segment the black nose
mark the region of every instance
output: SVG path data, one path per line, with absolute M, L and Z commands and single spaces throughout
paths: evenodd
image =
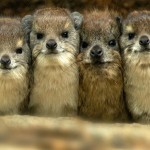
M 98 58 L 102 56 L 103 54 L 103 52 L 101 48 L 97 45 L 93 47 L 90 53 L 91 57 L 96 58 Z
M 46 46 L 47 48 L 52 50 L 56 48 L 57 46 L 57 44 L 55 40 L 54 39 L 50 39 L 46 44 Z
M 11 62 L 10 57 L 7 55 L 3 55 L 1 58 L 1 64 L 7 66 L 5 65 L 9 65 Z
M 141 36 L 139 42 L 139 44 L 143 46 L 147 46 L 150 42 L 149 38 L 146 36 Z

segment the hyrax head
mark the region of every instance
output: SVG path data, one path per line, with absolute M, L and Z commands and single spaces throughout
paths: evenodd
M 21 68 L 26 70 L 28 69 L 28 65 L 30 61 L 30 53 L 28 45 L 26 42 L 26 40 L 24 37 L 24 32 L 21 23 L 20 19 L 10 18 L 0 18 L 0 74 L 14 72 L 19 69 L 21 69 Z
M 121 46 L 124 52 L 125 53 L 134 56 L 138 58 L 139 56 L 146 55 L 149 51 L 150 53 L 150 12 L 146 11 L 135 11 L 128 15 L 128 17 L 124 20 L 123 25 L 123 32 L 121 38 Z
M 67 9 L 57 8 L 48 8 L 46 9 L 41 9 L 35 12 L 33 16 L 25 16 L 22 21 L 25 28 L 27 32 L 27 34 L 30 34 L 30 45 L 32 50 L 33 56 L 35 59 L 38 55 L 53 56 L 57 56 L 56 54 L 60 55 L 63 53 L 68 53 L 75 54 L 77 50 L 79 47 L 79 33 L 78 33 L 82 23 L 82 16 L 77 12 L 71 13 L 66 10 Z
M 118 41 L 120 34 L 120 18 L 118 17 L 113 13 L 111 13 L 107 11 L 102 12 L 100 11 L 94 11 L 92 12 L 87 12 L 84 14 L 84 18 L 83 25 L 81 32 L 81 48 L 80 48 L 84 63 L 91 64 L 103 64 L 113 62 L 117 61 L 116 60 L 116 54 L 118 57 L 119 53 L 119 46 Z

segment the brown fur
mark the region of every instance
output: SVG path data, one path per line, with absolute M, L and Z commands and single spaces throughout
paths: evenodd
M 31 114 L 42 116 L 71 116 L 77 113 L 78 90 L 79 78 L 78 71 L 78 67 L 76 61 L 76 55 L 79 48 L 79 31 L 75 29 L 74 19 L 70 17 L 73 15 L 65 9 L 57 8 L 46 8 L 48 9 L 43 9 L 36 11 L 34 15 L 30 17 L 33 18 L 32 23 L 32 27 L 30 35 L 30 45 L 32 50 L 33 64 L 33 68 L 34 84 L 33 82 L 30 98 L 30 102 L 29 107 Z M 52 53 L 46 46 L 46 42 L 53 38 L 57 43 L 57 46 L 55 50 L 57 54 Z M 36 39 L 36 33 L 38 32 L 44 34 L 44 38 L 40 40 Z M 68 31 L 69 36 L 66 38 L 61 37 L 61 32 Z
M 123 50 L 124 70 L 125 92 L 127 104 L 130 111 L 134 120 L 134 121 L 142 123 L 150 123 L 150 92 L 149 88 L 150 82 L 150 52 L 149 54 L 150 48 L 150 43 L 145 50 L 144 47 L 140 46 L 139 41 L 141 36 L 146 35 L 150 40 L 150 26 L 149 28 L 150 20 L 150 12 L 148 11 L 135 11 L 130 14 L 129 15 L 125 20 L 123 24 L 123 34 L 121 37 L 121 45 Z M 135 33 L 136 36 L 131 40 L 128 39 L 128 34 L 130 33 Z
M 28 98 L 29 88 L 29 75 L 28 70 L 29 68 L 28 63 L 29 65 L 30 54 L 29 49 L 26 42 L 25 42 L 23 29 L 22 28 L 21 23 L 19 19 L 5 18 L 0 18 L 0 48 L 1 46 L 0 53 L 0 61 L 3 55 L 7 55 L 9 56 L 11 60 L 11 65 L 10 63 L 9 69 L 3 69 L 3 67 L 1 63 L 0 64 L 0 113 L 1 115 L 12 114 L 22 113 L 25 109 L 27 109 Z M 15 49 L 22 47 L 24 53 L 20 54 L 16 54 Z
M 119 49 L 118 45 L 112 48 L 108 47 L 103 41 L 103 39 L 108 39 L 114 34 L 117 41 L 119 36 L 119 30 L 115 18 L 111 13 L 107 11 L 104 12 L 96 11 L 91 12 L 93 13 L 89 12 L 84 15 L 83 30 L 82 28 L 81 36 L 83 41 L 88 41 L 89 45 L 87 49 L 83 49 L 79 57 L 80 82 L 79 97 L 79 115 L 80 115 L 86 118 L 95 119 L 99 121 L 125 121 L 127 118 L 127 114 L 125 109 L 125 105 L 123 99 L 123 85 L 122 68 L 122 64 L 120 55 L 118 51 Z M 99 64 L 94 64 L 89 56 L 89 52 L 94 45 L 100 45 L 103 50 L 104 57 Z

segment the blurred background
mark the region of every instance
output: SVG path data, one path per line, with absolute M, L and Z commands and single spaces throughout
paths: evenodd
M 76 10 L 81 12 L 85 9 L 90 9 L 97 8 L 102 9 L 107 8 L 116 10 L 120 12 L 120 14 L 124 15 L 124 16 L 129 12 L 133 10 L 141 10 L 145 9 L 150 10 L 150 0 L 0 0 L 0 13 L 1 15 L 14 16 L 23 16 L 30 13 L 34 12 L 35 9 L 46 7 L 61 7 L 68 8 L 72 11 Z

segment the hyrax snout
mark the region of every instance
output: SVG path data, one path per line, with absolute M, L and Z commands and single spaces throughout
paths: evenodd
M 3 115 L 10 114 L 15 114 L 20 113 L 25 110 L 24 109 L 28 101 L 29 83 L 29 72 L 30 55 L 30 51 L 25 38 L 24 37 L 24 32 L 21 23 L 20 19 L 10 18 L 2 18 L 1 16 L 0 21 L 0 72 L 0 114 L 5 114 Z
M 82 15 L 77 12 L 71 13 L 64 9 L 58 8 L 49 8 L 47 9 L 42 9 L 35 12 L 33 16 L 26 16 L 22 21 L 24 26 L 26 30 L 27 35 L 30 39 L 30 46 L 32 50 L 33 64 L 33 71 L 34 81 L 31 92 L 29 108 L 32 114 L 46 116 L 68 116 L 76 114 L 77 110 L 78 92 L 78 68 L 76 62 L 76 56 L 79 49 L 79 34 L 80 28 L 82 24 Z
M 122 64 L 120 55 L 119 51 L 120 51 L 118 42 L 120 34 L 120 25 L 121 23 L 119 17 L 116 17 L 115 13 L 107 11 L 102 12 L 100 11 L 95 11 L 91 12 L 87 12 L 83 15 L 84 17 L 83 26 L 81 32 L 81 40 L 82 38 L 81 47 L 81 53 L 78 58 L 79 64 L 80 81 L 79 90 L 79 115 L 86 118 L 89 118 L 100 121 L 126 121 L 127 117 L 125 105 L 123 99 L 123 83 L 122 68 Z
M 128 17 L 124 20 L 123 25 L 123 32 L 121 38 L 121 46 L 123 51 L 124 73 L 125 96 L 126 98 L 127 104 L 130 111 L 135 122 L 148 123 L 150 122 L 150 99 L 149 101 L 150 93 L 149 89 L 150 81 L 150 29 L 150 12 L 148 11 L 135 11 L 128 15 Z

